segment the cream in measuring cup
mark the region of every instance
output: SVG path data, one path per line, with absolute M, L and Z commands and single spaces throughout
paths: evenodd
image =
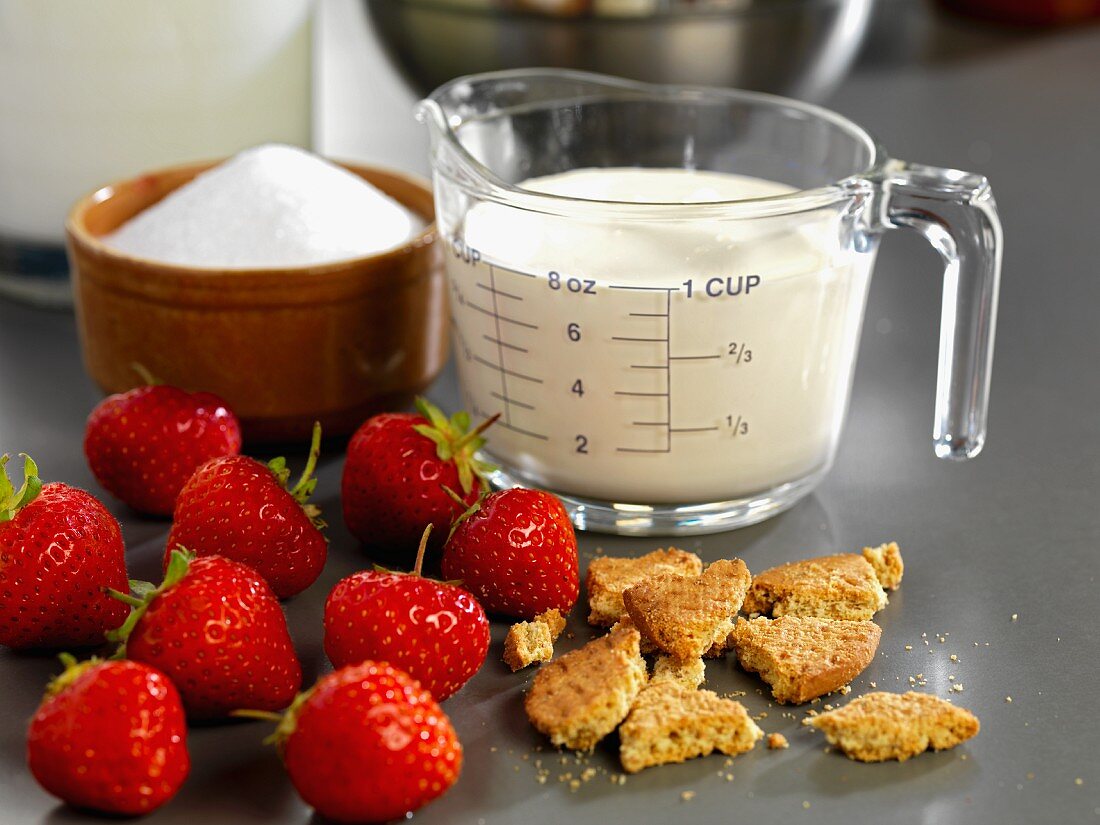
M 827 464 L 845 402 L 870 260 L 842 254 L 826 225 L 798 224 L 780 227 L 713 221 L 631 224 L 599 221 L 583 222 L 486 203 L 466 214 L 463 243 L 453 244 L 448 260 L 457 333 L 460 379 L 467 404 L 481 413 L 503 413 L 490 444 L 536 484 L 586 497 L 635 501 L 687 503 L 737 497 L 816 472 Z M 695 203 L 790 193 L 790 186 L 736 175 L 671 169 L 587 169 L 523 181 L 523 188 L 573 197 L 653 203 Z
M 559 494 L 579 527 L 631 534 L 699 533 L 752 523 L 787 508 L 813 489 L 832 463 L 845 417 L 871 268 L 882 232 L 893 227 L 917 228 L 941 251 L 946 268 L 933 446 L 940 457 L 964 460 L 977 454 L 984 440 L 1000 256 L 1000 226 L 987 182 L 980 176 L 893 161 L 857 126 L 828 111 L 790 100 L 745 92 L 653 86 L 569 71 L 531 70 L 471 76 L 450 82 L 420 105 L 431 131 L 437 222 L 445 247 L 459 382 L 466 406 L 479 415 L 500 414 L 486 456 L 500 466 L 494 483 L 537 485 Z

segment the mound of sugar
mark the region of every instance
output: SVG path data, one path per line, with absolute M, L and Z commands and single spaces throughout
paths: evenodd
M 139 214 L 101 240 L 124 253 L 169 263 L 215 268 L 284 267 L 327 263 L 380 252 L 400 245 L 423 228 L 423 221 L 361 178 L 298 148 L 280 145 L 267 145 L 248 149 L 200 175 Z

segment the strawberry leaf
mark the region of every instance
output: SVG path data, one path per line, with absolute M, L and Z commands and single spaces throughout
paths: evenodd
M 414 431 L 435 443 L 437 457 L 444 462 L 453 462 L 458 475 L 459 486 L 467 496 L 477 484 L 482 490 L 489 489 L 480 469 L 489 466 L 475 458 L 475 454 L 487 441 L 480 435 L 500 417 L 499 413 L 485 420 L 470 432 L 470 415 L 464 411 L 458 411 L 448 420 L 439 409 L 422 397 L 418 397 L 415 402 L 416 407 L 429 422 L 413 425 Z
M 452 415 L 450 422 L 451 426 L 456 432 L 463 433 L 469 430 L 471 422 L 469 414 L 465 411 L 458 411 Z
M 285 457 L 280 456 L 269 461 L 267 466 L 276 477 L 281 486 L 285 487 L 288 482 L 290 473 Z
M 452 457 L 452 443 L 448 436 L 439 430 L 428 424 L 413 425 L 414 431 L 430 439 L 436 446 L 436 453 L 438 458 L 442 461 L 449 461 Z
M 317 479 L 314 474 L 319 460 L 322 431 L 320 422 L 314 421 L 309 452 L 306 464 L 300 477 L 293 487 L 289 487 L 290 471 L 285 457 L 273 458 L 267 465 L 276 477 L 278 482 L 295 500 L 301 506 L 315 527 L 320 530 L 327 526 L 320 516 L 320 508 L 308 502 L 317 487 Z
M 20 509 L 31 503 L 40 493 L 42 486 L 36 463 L 26 454 L 21 454 L 24 459 L 24 480 L 22 486 L 16 491 L 7 476 L 6 465 L 11 456 L 4 454 L 0 459 L 0 523 L 11 521 Z
M 47 697 L 52 697 L 61 693 L 70 686 L 84 673 L 91 668 L 103 662 L 100 658 L 94 657 L 81 663 L 71 654 L 63 651 L 58 657 L 64 668 L 63 672 L 51 680 L 47 685 L 45 693 Z
M 162 583 L 155 587 L 150 583 L 131 580 L 130 585 L 135 595 L 122 593 L 108 588 L 107 593 L 116 599 L 131 606 L 132 610 L 123 624 L 119 627 L 106 633 L 106 640 L 119 644 L 111 659 L 122 659 L 126 657 L 126 642 L 138 622 L 145 613 L 152 602 L 162 593 L 175 585 L 184 578 L 195 555 L 180 546 L 171 552 L 168 565 Z
M 417 409 L 423 416 L 429 420 L 432 426 L 449 436 L 451 427 L 450 423 L 446 417 L 439 408 L 423 397 L 417 397 L 414 403 Z

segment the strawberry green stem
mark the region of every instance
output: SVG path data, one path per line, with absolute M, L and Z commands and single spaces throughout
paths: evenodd
M 289 492 L 299 503 L 304 505 L 316 486 L 316 481 L 313 477 L 320 454 L 321 434 L 321 426 L 319 422 L 315 422 L 313 426 L 310 449 L 306 465 L 299 480 Z
M 240 709 L 229 712 L 231 717 L 242 718 L 273 722 L 277 724 L 283 722 L 283 714 L 269 711 L 246 709 Z
M 432 523 L 428 523 L 423 533 L 420 541 L 413 571 L 413 575 L 417 576 L 421 576 L 422 567 L 430 535 L 432 531 L 433 527 Z
M 107 641 L 119 643 L 111 659 L 122 659 L 126 657 L 126 643 L 135 626 L 145 613 L 152 602 L 162 593 L 177 584 L 188 573 L 190 562 L 195 558 L 194 554 L 179 546 L 171 552 L 163 582 L 157 587 L 141 582 L 134 582 L 131 586 L 139 595 L 135 596 L 107 588 L 106 592 L 114 598 L 131 606 L 132 609 L 125 622 L 119 627 L 106 633 Z
M 456 452 L 465 447 L 476 439 L 502 416 L 499 412 L 480 423 L 475 429 L 458 440 L 455 445 Z
M 143 381 L 145 386 L 156 386 L 162 384 L 143 364 L 136 362 L 131 362 L 130 367 L 139 377 Z
M 113 598 L 124 603 L 134 608 L 142 608 L 145 604 L 144 600 L 111 588 L 104 588 L 104 591 Z
M 19 510 L 31 503 L 41 491 L 42 483 L 38 475 L 38 469 L 36 464 L 26 453 L 20 453 L 24 460 L 24 480 L 22 486 L 16 491 L 12 485 L 6 471 L 6 465 L 10 457 L 7 453 L 0 457 L 0 524 L 14 519 Z

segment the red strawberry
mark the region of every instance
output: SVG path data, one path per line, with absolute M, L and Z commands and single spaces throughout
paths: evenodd
M 142 386 L 122 394 L 111 395 L 94 408 L 87 421 L 84 442 L 84 451 L 93 474 L 110 493 L 137 511 L 171 516 L 178 494 L 195 469 L 206 460 L 219 456 L 238 454 L 241 446 L 241 432 L 237 418 L 219 397 L 208 393 L 191 393 L 166 385 Z
M 316 580 L 324 567 L 327 555 L 327 540 L 319 528 L 324 526 L 318 507 L 306 503 L 317 484 L 313 474 L 319 454 L 321 430 L 319 424 L 314 427 L 310 453 L 304 472 L 295 486 L 288 490 L 289 471 L 284 458 L 278 458 L 266 465 L 246 456 L 230 456 L 212 459 L 198 469 L 184 487 L 178 498 L 164 561 L 166 569 L 173 549 L 182 545 L 199 556 L 218 555 L 249 565 L 264 577 L 279 598 L 288 598 L 301 592 Z
M 451 696 L 475 674 L 485 660 L 489 643 L 489 625 L 483 608 L 468 591 L 455 585 L 420 577 L 424 554 L 431 529 L 430 524 L 422 537 L 414 572 L 409 574 L 376 570 L 357 573 L 338 582 L 327 598 L 324 616 L 324 650 L 337 669 L 370 659 L 387 661 L 402 668 L 415 678 L 440 702 Z
M 298 698 L 282 720 L 276 735 L 287 771 L 300 796 L 322 816 L 343 823 L 381 822 L 401 818 L 441 795 L 455 783 L 462 765 L 462 749 L 450 721 L 430 694 L 407 674 L 385 663 L 366 662 L 331 673 Z
M 302 675 L 281 608 L 269 586 L 250 567 L 215 555 L 196 559 L 191 554 L 177 550 L 173 554 L 163 583 L 157 589 L 145 584 L 135 589 L 141 598 L 115 594 L 135 607 L 123 626 L 109 635 L 110 640 L 122 642 L 121 654 L 162 670 L 177 685 L 190 718 L 221 717 L 240 707 L 274 711 L 288 706 L 300 687 Z
M 9 456 L 0 456 L 0 644 L 15 648 L 46 647 L 77 647 L 102 643 L 104 633 L 126 619 L 126 608 L 103 592 L 105 587 L 126 588 L 125 548 L 118 523 L 99 501 L 86 492 L 61 483 L 41 484 L 34 461 L 24 455 L 24 483 L 17 492 L 10 483 L 5 468 Z
M 190 761 L 186 745 L 186 720 L 177 690 L 164 674 L 136 662 L 91 660 L 79 663 L 70 656 L 62 656 L 66 671 L 50 683 L 44 698 L 28 729 L 27 748 L 29 768 L 37 781 L 47 791 L 75 807 L 122 815 L 147 814 L 174 797 L 189 773 Z
M 350 532 L 363 543 L 373 548 L 403 549 L 415 546 L 426 524 L 432 524 L 439 538 L 432 544 L 437 551 L 453 519 L 461 512 L 444 488 L 459 491 L 467 506 L 475 502 L 481 492 L 482 474 L 491 468 L 472 456 L 484 443 L 481 433 L 496 419 L 491 418 L 469 433 L 469 415 L 460 411 L 449 420 L 435 407 L 421 397 L 415 402 L 422 415 L 395 413 L 378 415 L 365 422 L 350 440 L 342 481 L 342 499 L 344 518 Z M 397 559 L 407 566 L 412 558 Z
M 552 607 L 568 613 L 579 596 L 578 558 L 576 537 L 567 512 L 559 500 L 549 493 L 530 489 L 516 488 L 493 493 L 476 505 L 459 521 L 445 545 L 442 562 L 443 575 L 449 579 L 460 579 L 488 611 L 529 620 Z

